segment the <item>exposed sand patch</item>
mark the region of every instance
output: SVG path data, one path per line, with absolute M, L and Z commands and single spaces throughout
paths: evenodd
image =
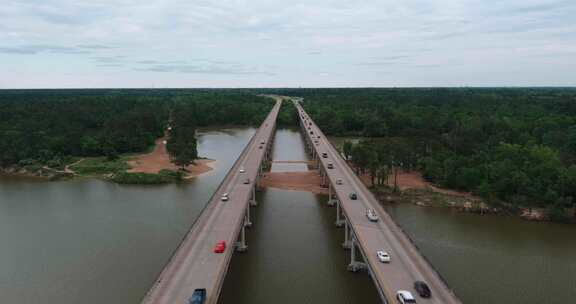
M 261 187 L 269 187 L 287 190 L 304 191 L 319 194 L 328 194 L 328 189 L 320 186 L 321 178 L 317 171 L 302 171 L 298 172 L 266 172 L 261 180 Z
M 164 143 L 167 137 L 163 137 L 156 140 L 154 150 L 149 153 L 136 156 L 127 163 L 132 168 L 127 171 L 129 172 L 138 173 L 157 173 L 164 169 L 173 170 L 177 170 L 180 168 L 172 163 Z M 187 173 L 185 178 L 189 178 L 197 176 L 207 172 L 213 169 L 214 163 L 213 165 L 214 160 L 206 159 L 199 159 L 194 162 L 196 163 L 186 167 Z
M 455 196 L 464 197 L 472 199 L 480 199 L 468 192 L 462 192 L 453 190 L 443 189 L 435 186 L 423 178 L 420 172 L 414 171 L 407 171 L 399 170 L 397 178 L 397 183 L 400 190 L 417 189 L 427 189 L 439 193 Z M 361 179 L 366 186 L 371 186 L 371 179 L 369 174 L 362 174 Z M 387 185 L 390 187 L 394 187 L 394 174 L 390 174 L 388 178 Z
M 279 160 L 281 161 L 272 161 L 272 163 L 285 164 L 303 164 L 312 165 L 315 163 L 312 161 L 297 161 L 283 160 L 285 161 Z

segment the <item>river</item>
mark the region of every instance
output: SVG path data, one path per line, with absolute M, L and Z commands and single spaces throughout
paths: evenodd
M 19 178 L 0 177 L 0 303 L 53 303 L 64 304 L 89 303 L 136 304 L 140 301 L 190 226 L 255 130 L 251 128 L 201 132 L 198 141 L 199 155 L 217 159 L 216 169 L 186 184 L 155 186 L 123 186 L 92 179 L 79 179 L 57 182 L 43 182 Z M 454 289 L 464 303 L 572 303 L 576 295 L 576 226 L 527 222 L 511 218 L 454 213 L 449 210 L 400 205 L 387 208 Z M 342 230 L 334 227 L 335 211 L 324 204 L 326 197 L 303 192 L 268 189 L 258 194 L 259 205 L 252 213 L 253 226 L 248 233 L 248 252 L 234 256 L 222 293 L 221 303 L 377 303 L 377 294 L 367 274 L 346 272 L 347 252 L 340 247 L 343 238 Z M 296 131 L 281 129 L 277 133 L 273 158 L 277 160 L 306 160 L 300 135 Z M 272 171 L 304 170 L 303 164 L 274 164 Z

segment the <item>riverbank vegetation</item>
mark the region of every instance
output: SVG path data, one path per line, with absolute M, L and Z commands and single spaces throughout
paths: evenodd
M 479 196 L 492 205 L 503 203 L 524 208 L 544 208 L 551 218 L 563 221 L 573 220 L 576 215 L 576 89 L 535 88 L 515 89 L 462 89 L 330 89 L 288 90 L 282 93 L 306 98 L 302 104 L 327 135 L 369 138 L 354 144 L 344 144 L 343 151 L 360 171 L 370 173 L 375 184 L 381 184 L 390 172 L 399 169 L 420 171 L 426 179 L 442 187 L 471 192 Z
M 26 172 L 33 175 L 47 168 L 61 170 L 78 159 L 85 158 L 81 163 L 71 166 L 71 170 L 79 175 L 116 177 L 116 181 L 135 181 L 139 183 L 154 179 L 142 174 L 131 176 L 127 173 L 129 156 L 146 151 L 152 146 L 157 138 L 164 136 L 167 126 L 171 127 L 166 142 L 172 160 L 183 168 L 198 158 L 196 143 L 196 127 L 231 125 L 257 125 L 263 120 L 274 104 L 273 100 L 236 90 L 2 90 L 0 94 L 0 167 L 3 172 Z M 165 175 L 158 177 L 153 181 L 168 180 Z

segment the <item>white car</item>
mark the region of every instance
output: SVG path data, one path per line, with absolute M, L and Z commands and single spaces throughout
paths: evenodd
M 228 198 L 228 193 L 224 193 L 221 197 L 221 200 L 224 201 L 228 201 L 229 197 Z
M 244 173 L 245 172 L 245 168 L 243 167 L 241 167 L 239 171 L 240 173 Z
M 397 290 L 397 298 L 400 304 L 411 304 L 416 303 L 416 301 L 412 294 L 408 291 L 403 290 L 399 290 L 398 292 Z
M 379 218 L 373 209 L 370 208 L 366 210 L 366 214 L 369 220 L 373 222 L 377 222 L 379 219 Z
M 390 261 L 390 255 L 385 251 L 379 250 L 381 251 L 377 251 L 377 255 L 380 262 L 385 263 L 389 263 Z

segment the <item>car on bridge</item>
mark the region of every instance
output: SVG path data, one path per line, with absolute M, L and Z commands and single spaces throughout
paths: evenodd
M 335 166 L 331 163 L 330 162 L 327 166 L 328 169 L 333 169 L 334 167 Z
M 349 194 L 350 199 L 353 200 L 357 200 L 357 194 L 353 192 Z
M 366 214 L 369 220 L 373 222 L 377 222 L 379 218 L 378 217 L 374 210 L 374 209 L 369 208 L 366 210 Z
M 188 301 L 188 304 L 204 304 L 206 299 L 206 290 L 205 288 L 201 288 L 199 289 L 195 289 Z
M 245 172 L 245 168 L 243 167 L 241 167 L 239 171 L 240 173 L 244 173 Z
M 337 179 L 336 182 L 337 185 L 342 185 L 342 179 Z
M 415 282 L 414 283 L 414 288 L 421 297 L 426 298 L 430 298 L 431 296 L 431 291 L 427 284 L 425 282 L 421 281 L 417 281 Z
M 224 193 L 223 195 L 222 193 L 221 200 L 224 201 L 228 201 L 229 199 L 229 195 L 228 193 Z
M 398 292 L 397 290 L 397 298 L 400 304 L 412 304 L 416 303 L 416 301 L 412 294 L 408 291 L 403 290 L 399 290 Z
M 323 152 L 322 155 L 323 158 L 327 158 L 328 157 L 327 152 Z
M 389 263 L 390 261 L 390 256 L 386 251 L 380 250 L 378 251 L 377 252 L 377 256 L 380 261 L 380 262 L 385 263 Z
M 226 245 L 225 241 L 219 241 L 214 248 L 214 253 L 223 253 L 225 251 Z
M 250 184 L 250 180 L 251 179 L 247 178 L 243 181 L 243 184 Z

